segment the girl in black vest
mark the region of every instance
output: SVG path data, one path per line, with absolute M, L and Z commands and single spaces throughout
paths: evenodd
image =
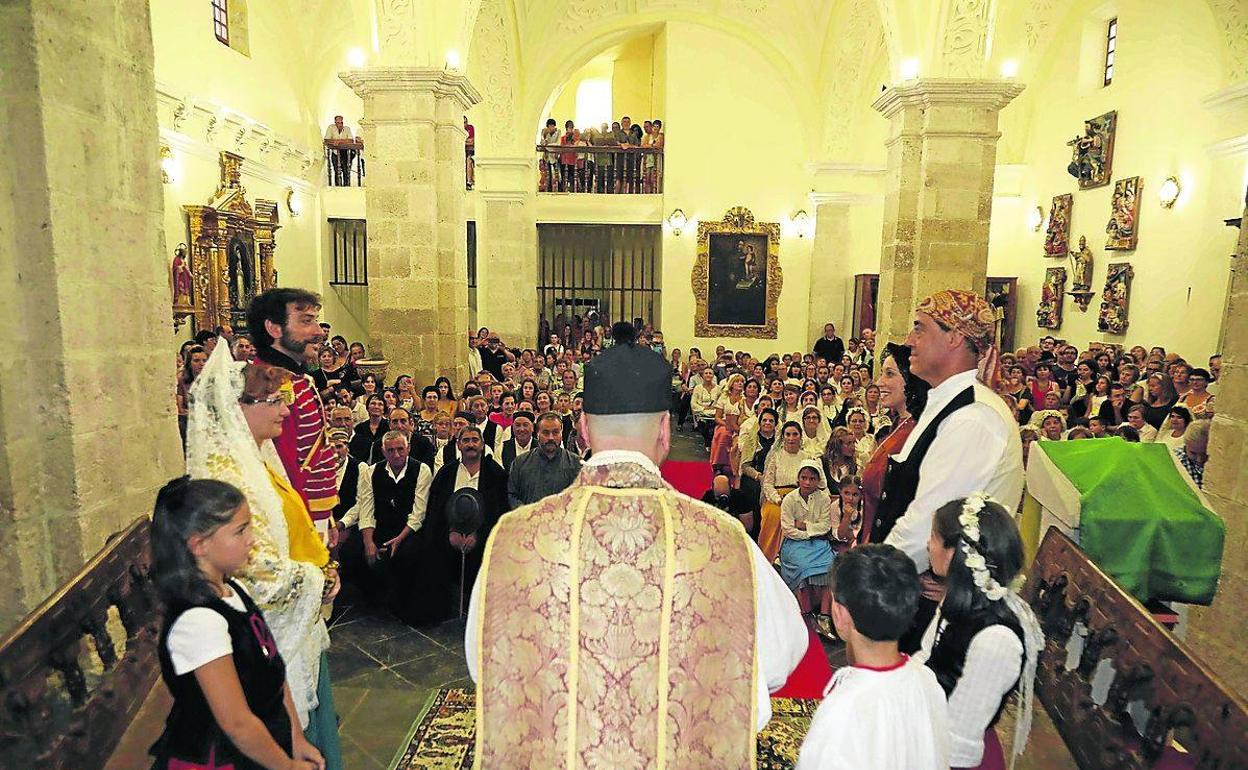
M 1020 714 L 1016 727 L 1012 755 L 1021 754 L 1030 725 L 1033 683 L 1038 652 L 1045 639 L 1029 606 L 1008 587 L 1023 565 L 1022 541 L 1012 517 L 1001 505 L 980 493 L 942 505 L 935 514 L 928 550 L 933 572 L 945 579 L 946 592 L 914 658 L 931 668 L 948 697 L 952 768 L 1005 769 L 1005 756 L 994 729 L 1007 699 L 1017 688 L 1021 693 Z
M 151 749 L 155 770 L 231 767 L 235 770 L 325 770 L 321 754 L 304 738 L 286 681 L 285 665 L 263 616 L 246 592 L 228 576 L 246 563 L 253 540 L 250 510 L 241 491 L 221 481 L 183 477 L 170 482 L 158 493 L 152 523 L 152 546 L 155 582 L 166 608 L 158 652 L 162 676 L 174 700 L 163 734 Z

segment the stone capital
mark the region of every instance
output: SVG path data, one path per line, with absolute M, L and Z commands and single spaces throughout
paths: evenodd
M 462 73 L 442 68 L 430 67 L 368 67 L 339 73 L 339 78 L 360 98 L 379 93 L 400 93 L 431 94 L 437 98 L 454 99 L 462 112 L 467 110 L 482 100 L 481 94 Z
M 538 159 L 534 156 L 506 157 L 485 157 L 478 155 L 475 159 L 477 178 L 477 186 L 483 200 L 526 200 L 534 193 L 537 183 L 536 168 Z
M 907 107 L 928 108 L 938 106 L 983 108 L 998 111 L 1007 105 L 1024 90 L 1024 85 L 1011 80 L 961 78 L 922 78 L 904 82 L 888 88 L 871 105 L 888 119 Z

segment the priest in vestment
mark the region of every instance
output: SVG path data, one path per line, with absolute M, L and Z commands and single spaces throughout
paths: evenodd
M 756 732 L 770 719 L 769 692 L 780 688 L 806 652 L 809 636 L 792 594 L 737 521 L 724 512 L 676 492 L 661 478 L 658 466 L 670 449 L 670 366 L 620 328 L 614 346 L 585 365 L 584 413 L 579 424 L 593 451 L 570 488 L 505 515 L 492 532 L 471 600 L 465 637 L 468 670 L 477 684 L 476 767 L 572 768 L 754 768 Z

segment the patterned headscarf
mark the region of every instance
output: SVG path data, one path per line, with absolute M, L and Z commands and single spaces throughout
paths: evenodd
M 991 305 L 976 293 L 962 290 L 950 289 L 937 292 L 924 299 L 915 310 L 931 316 L 943 329 L 961 334 L 968 340 L 979 356 L 978 379 L 996 392 L 1001 381 L 999 354 L 995 341 L 996 317 Z

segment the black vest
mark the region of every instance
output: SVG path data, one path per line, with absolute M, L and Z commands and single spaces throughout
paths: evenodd
M 249 596 L 237 583 L 229 581 L 230 588 L 243 600 L 245 611 L 241 613 L 218 598 L 204 605 L 179 604 L 171 606 L 167 611 L 158 649 L 162 677 L 174 700 L 163 734 L 149 751 L 156 759 L 155 770 L 165 770 L 174 759 L 198 766 L 226 766 L 232 763 L 236 770 L 263 770 L 262 766 L 249 759 L 236 748 L 216 722 L 193 671 L 176 676 L 167 644 L 173 623 L 186 611 L 196 606 L 204 606 L 218 613 L 226 620 L 231 641 L 233 662 L 249 708 L 265 726 L 278 745 L 289 753 L 292 747 L 291 726 L 284 702 L 285 665 L 277 649 L 276 642 L 261 613 Z
M 939 426 L 945 419 L 958 410 L 973 403 L 975 399 L 974 390 L 972 385 L 954 397 L 925 428 L 918 438 L 905 461 L 899 462 L 889 458 L 882 486 L 882 495 L 876 510 L 871 536 L 871 542 L 882 543 L 914 499 L 920 479 L 920 469 L 927 451 L 935 439 Z
M 391 478 L 387 463 L 383 461 L 377 464 L 372 471 L 375 524 L 374 541 L 380 544 L 398 535 L 406 524 L 414 504 L 415 492 L 420 470 L 420 464 L 409 458 L 406 471 L 402 479 L 397 483 Z
M 505 470 L 510 471 L 513 463 L 517 457 L 518 451 L 516 441 L 512 438 L 504 442 L 501 449 L 501 464 Z M 533 443 L 533 439 L 530 439 L 529 451 L 534 451 L 536 448 Z
M 359 463 L 353 457 L 348 457 L 347 464 L 338 492 L 339 502 L 333 510 L 334 521 L 340 521 L 342 517 L 356 505 L 358 497 Z

